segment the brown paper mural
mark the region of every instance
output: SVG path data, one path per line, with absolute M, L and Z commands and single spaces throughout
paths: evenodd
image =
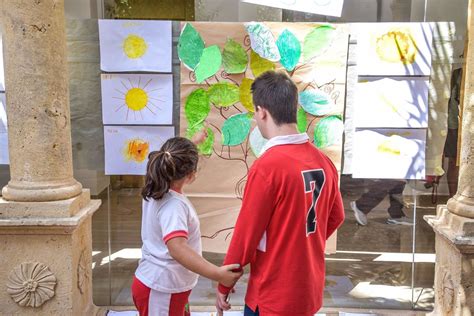
M 190 137 L 203 128 L 208 129 L 208 138 L 199 147 L 202 156 L 199 167 L 197 180 L 187 189 L 187 194 L 195 206 L 200 217 L 204 251 L 222 253 L 226 251 L 239 210 L 249 168 L 258 156 L 266 140 L 260 134 L 253 119 L 254 108 L 249 88 L 256 77 L 267 70 L 285 71 L 299 87 L 298 128 L 300 132 L 307 132 L 314 144 L 330 157 L 339 170 L 341 165 L 343 121 L 348 43 L 348 26 L 310 23 L 218 23 L 198 22 L 193 23 L 182 23 L 182 30 L 178 45 L 178 52 L 181 62 L 181 111 L 180 132 L 182 136 Z M 334 248 L 334 241 L 327 248 Z

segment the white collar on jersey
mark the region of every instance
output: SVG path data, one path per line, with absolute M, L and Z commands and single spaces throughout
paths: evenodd
M 294 144 L 302 144 L 308 142 L 309 138 L 307 134 L 308 133 L 302 133 L 298 134 L 294 134 L 279 136 L 274 137 L 269 140 L 262 149 L 261 153 L 263 154 L 265 152 L 269 149 L 275 146 L 281 145 Z

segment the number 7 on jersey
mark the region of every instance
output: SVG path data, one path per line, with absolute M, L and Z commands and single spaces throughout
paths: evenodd
M 306 219 L 306 236 L 308 236 L 316 231 L 317 223 L 317 215 L 316 211 L 317 203 L 325 182 L 325 175 L 323 169 L 317 169 L 311 170 L 302 171 L 302 174 L 304 182 L 305 194 L 312 192 L 312 204 L 307 212 Z

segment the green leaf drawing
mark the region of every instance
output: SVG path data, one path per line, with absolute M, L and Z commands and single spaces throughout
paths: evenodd
M 287 29 L 285 29 L 280 35 L 276 42 L 278 48 L 281 56 L 280 62 L 284 68 L 288 71 L 293 71 L 298 63 L 301 56 L 301 44 L 297 38 L 292 32 Z
M 263 58 L 271 61 L 276 62 L 280 60 L 280 54 L 273 35 L 271 31 L 265 24 L 261 23 L 253 22 L 245 23 L 245 26 L 250 38 L 251 44 L 252 49 L 259 55 Z
M 256 78 L 261 74 L 269 70 L 273 70 L 276 68 L 275 67 L 274 63 L 261 57 L 256 53 L 252 50 L 251 49 L 250 58 L 250 66 L 254 76 Z
M 205 140 L 201 144 L 197 145 L 199 152 L 200 153 L 207 156 L 211 155 L 213 151 L 213 147 L 215 138 L 215 135 L 212 129 L 208 127 L 207 130 L 207 135 L 208 135 Z M 188 128 L 186 132 L 186 137 L 191 140 L 193 136 L 204 128 L 204 124 L 200 122 L 200 124 Z
M 247 78 L 243 78 L 242 82 L 240 86 L 240 101 L 245 108 L 251 113 L 255 112 L 255 108 L 253 103 L 253 99 L 251 89 L 251 85 L 253 84 L 254 80 Z
M 197 83 L 201 83 L 208 78 L 216 74 L 220 68 L 222 63 L 222 57 L 220 49 L 216 44 L 212 46 L 206 47 L 203 51 L 200 61 L 195 70 L 195 72 Z
M 300 133 L 302 133 L 306 132 L 307 126 L 307 116 L 305 110 L 302 108 L 298 108 L 297 115 L 297 128 Z
M 251 133 L 249 139 L 250 146 L 252 151 L 257 158 L 261 156 L 263 148 L 266 144 L 269 141 L 263 137 L 258 127 L 255 127 Z
M 186 118 L 190 127 L 193 127 L 203 122 L 207 117 L 210 111 L 210 99 L 208 93 L 204 89 L 200 88 L 193 91 L 187 98 L 185 104 L 185 112 Z
M 194 70 L 198 64 L 201 58 L 205 45 L 203 40 L 200 35 L 196 30 L 190 23 L 186 23 L 181 33 L 178 43 L 178 54 L 179 58 L 187 68 Z
M 320 116 L 328 114 L 332 109 L 332 103 L 330 102 L 330 98 L 325 92 L 318 90 L 307 90 L 299 93 L 299 102 L 305 111 L 310 114 L 316 116 Z
M 323 25 L 325 26 L 320 26 L 315 28 L 308 34 L 306 36 L 304 40 L 304 45 L 303 50 L 304 60 L 307 61 L 322 53 L 330 44 L 333 38 L 334 31 L 334 27 L 327 25 Z
M 324 118 L 317 123 L 314 130 L 314 144 L 319 148 L 324 148 L 333 145 L 342 144 L 342 137 L 344 130 L 344 125 L 342 119 L 338 115 L 334 115 Z
M 250 116 L 246 113 L 242 113 L 231 116 L 224 123 L 222 127 L 222 144 L 228 146 L 236 146 L 242 144 L 245 140 L 249 134 L 251 125 L 251 120 Z
M 224 70 L 229 74 L 237 74 L 245 72 L 248 62 L 248 56 L 246 52 L 241 45 L 232 39 L 229 38 L 226 43 L 222 54 Z
M 215 106 L 222 107 L 227 107 L 239 102 L 239 87 L 233 83 L 225 82 L 221 82 L 212 85 L 209 87 L 208 92 L 210 98 L 211 104 L 212 102 Z

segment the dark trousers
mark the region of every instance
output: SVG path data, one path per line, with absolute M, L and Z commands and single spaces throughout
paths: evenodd
M 384 199 L 388 194 L 390 203 L 388 210 L 387 210 L 391 218 L 400 218 L 404 216 L 403 208 L 403 204 L 399 200 L 394 197 L 394 195 L 399 195 L 403 192 L 405 185 L 405 181 L 393 180 L 388 180 L 383 179 L 379 180 L 367 180 L 366 183 L 368 186 L 369 190 L 360 197 L 356 202 L 357 207 L 365 214 L 367 214 Z
M 259 316 L 259 312 L 258 307 L 257 307 L 256 311 L 254 311 L 246 305 L 245 304 L 244 315 L 245 316 Z

